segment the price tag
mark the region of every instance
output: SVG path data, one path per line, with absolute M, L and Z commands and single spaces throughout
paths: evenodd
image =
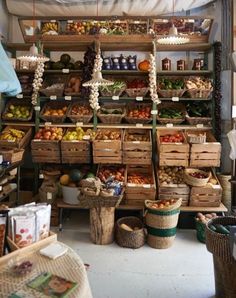
M 132 141 L 133 144 L 140 144 L 140 141 Z
M 172 97 L 172 101 L 177 102 L 179 101 L 179 97 Z
M 132 187 L 136 187 L 136 184 L 132 183 L 127 183 L 127 186 Z
M 143 127 L 143 124 L 139 123 L 138 124 L 137 122 L 136 127 L 141 128 Z
M 2 191 L 3 187 L 1 185 L 0 187 L 0 191 Z
M 76 127 L 78 127 L 83 126 L 83 122 L 76 122 Z
M 56 20 L 50 20 L 51 23 L 56 23 Z
M 166 126 L 168 128 L 172 128 L 173 127 L 173 123 L 167 123 Z
M 44 174 L 39 174 L 39 179 L 44 179 Z
M 109 143 L 113 141 L 111 140 L 104 140 L 105 143 Z
M 112 100 L 119 100 L 119 96 L 112 96 Z
M 62 73 L 69 73 L 71 71 L 68 69 L 62 69 Z
M 21 99 L 23 98 L 23 94 L 18 94 L 17 93 L 16 98 Z
M 51 95 L 50 98 L 50 100 L 56 100 L 57 98 L 57 96 L 55 95 Z
M 84 135 L 83 138 L 83 140 L 90 140 L 90 135 Z
M 71 101 L 72 97 L 70 96 L 65 96 L 65 100 Z
M 233 105 L 232 108 L 232 118 L 236 118 L 236 105 Z
M 35 139 L 32 141 L 37 142 L 41 142 L 41 139 Z
M 157 115 L 158 113 L 158 111 L 156 110 L 151 110 L 151 114 L 153 115 Z
M 52 124 L 52 122 L 45 122 L 45 126 L 51 126 Z
M 36 111 L 40 111 L 40 106 L 35 106 L 34 109 Z
M 134 24 L 140 24 L 140 21 L 136 21 L 138 20 L 134 21 Z
M 73 20 L 68 20 L 67 23 L 72 24 L 73 22 Z
M 13 140 L 7 140 L 7 142 L 12 143 L 16 142 Z
M 149 184 L 143 184 L 143 187 L 146 188 L 151 188 L 151 185 Z
M 205 126 L 202 124 L 197 124 L 196 127 L 199 128 L 203 128 Z
M 212 185 L 212 188 L 215 189 L 221 189 L 221 186 L 219 185 Z
M 79 140 L 72 140 L 70 141 L 75 143 L 79 142 Z
M 139 96 L 140 97 L 136 97 L 136 101 L 143 101 L 143 97 Z
M 52 200 L 52 193 L 48 192 L 47 193 L 47 200 Z

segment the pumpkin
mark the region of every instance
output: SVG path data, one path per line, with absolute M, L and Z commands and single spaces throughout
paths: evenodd
M 150 62 L 148 60 L 144 60 L 142 61 L 138 64 L 138 67 L 141 72 L 142 71 L 148 71 L 150 66 Z
M 63 175 L 60 177 L 60 181 L 61 185 L 67 186 L 69 184 L 70 180 L 70 179 L 69 175 L 65 175 L 67 174 Z

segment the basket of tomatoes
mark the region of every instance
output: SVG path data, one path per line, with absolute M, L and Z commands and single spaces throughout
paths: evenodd
M 152 117 L 151 112 L 152 106 L 149 104 L 132 104 L 127 106 L 127 115 L 125 116 L 125 120 L 129 123 L 135 123 L 146 124 L 151 122 L 152 121 Z

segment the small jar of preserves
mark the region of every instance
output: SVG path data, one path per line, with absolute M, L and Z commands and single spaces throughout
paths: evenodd
M 162 61 L 162 70 L 167 71 L 169 70 L 170 72 L 171 68 L 171 60 L 167 58 L 164 58 Z
M 177 61 L 177 70 L 185 70 L 186 68 L 185 67 L 186 63 L 185 65 L 185 60 L 181 60 L 183 59 Z

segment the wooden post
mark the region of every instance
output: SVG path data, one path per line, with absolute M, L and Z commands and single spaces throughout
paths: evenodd
M 114 220 L 115 208 L 113 207 L 98 207 L 94 208 L 90 208 L 90 229 L 91 239 L 93 243 L 103 245 L 112 243 L 114 240 Z

